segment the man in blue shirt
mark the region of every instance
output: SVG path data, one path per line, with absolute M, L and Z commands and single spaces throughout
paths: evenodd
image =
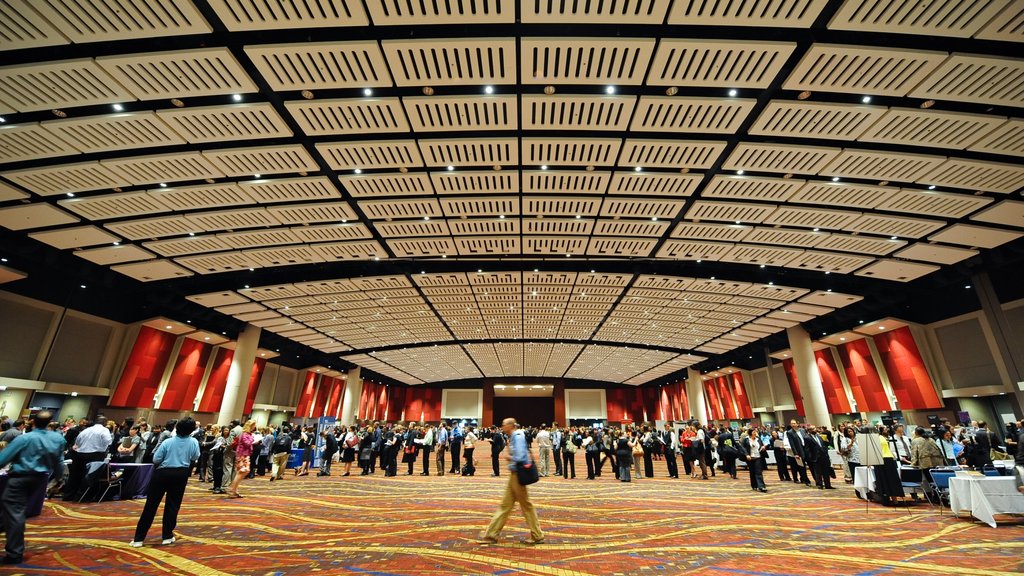
M 52 417 L 50 411 L 40 411 L 33 418 L 33 430 L 14 439 L 0 454 L 0 468 L 10 463 L 11 467 L 8 474 L 7 485 L 2 497 L 2 518 L 3 526 L 6 531 L 6 556 L 2 559 L 3 564 L 22 564 L 24 551 L 25 511 L 32 494 L 48 481 L 50 475 L 62 464 L 61 457 L 66 447 L 66 442 L 60 434 L 47 429 Z
M 463 439 L 463 432 L 461 423 L 457 423 L 453 425 L 449 438 L 449 442 L 452 464 L 449 472 L 455 474 L 461 474 L 461 455 Z
M 435 439 L 436 443 L 435 462 L 438 476 L 443 476 L 445 472 L 445 454 L 448 447 L 449 433 L 443 422 L 438 425 Z
M 522 510 L 530 530 L 530 537 L 522 543 L 532 545 L 543 543 L 544 539 L 533 504 L 529 501 L 527 488 L 519 483 L 516 471 L 521 466 L 529 465 L 531 460 L 524 432 L 518 428 L 515 418 L 506 418 L 502 423 L 503 432 L 509 437 L 509 453 L 504 457 L 509 463 L 510 473 L 504 496 L 486 531 L 480 538 L 481 544 L 492 544 L 497 543 L 497 538 L 506 523 L 515 503 L 518 502 Z

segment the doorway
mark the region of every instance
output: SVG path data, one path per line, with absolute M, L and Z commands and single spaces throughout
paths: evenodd
M 550 425 L 554 418 L 554 398 L 550 396 L 546 397 L 495 396 L 493 406 L 494 424 L 499 426 L 504 418 L 513 417 L 521 426 L 538 426 L 543 423 Z

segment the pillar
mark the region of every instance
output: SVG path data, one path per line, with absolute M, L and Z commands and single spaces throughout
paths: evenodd
M 363 388 L 360 366 L 349 370 L 345 375 L 343 395 L 339 417 L 339 423 L 346 426 L 355 424 Z
M 810 337 L 807 331 L 802 326 L 796 325 L 786 330 L 798 380 L 799 388 L 803 400 L 806 422 L 813 425 L 830 425 L 831 423 L 820 375 L 818 371 Z
M 1003 382 L 1005 391 L 1011 393 L 1016 399 L 1020 410 L 1024 411 L 1024 391 L 1018 383 L 1024 381 L 1024 353 L 1015 344 L 1013 328 L 1004 311 L 989 276 L 986 272 L 982 271 L 972 275 L 972 282 L 980 302 L 983 314 L 991 330 L 996 346 L 996 360 L 1005 367 L 1009 380 Z
M 763 351 L 766 363 L 766 375 L 769 391 L 769 397 L 771 402 L 771 406 L 775 417 L 776 424 L 780 426 L 785 426 L 789 424 L 784 421 L 783 411 L 779 409 L 774 387 L 775 387 L 773 369 L 773 361 L 769 346 L 764 346 Z
M 702 379 L 699 371 L 693 368 L 688 368 L 687 372 L 686 389 L 690 408 L 694 416 L 701 425 L 708 425 L 707 415 L 706 400 L 704 395 Z
M 254 325 L 248 324 L 239 336 L 237 340 L 218 417 L 218 425 L 228 425 L 232 419 L 241 418 L 244 408 L 250 380 L 257 353 L 261 328 Z
M 481 419 L 478 423 L 480 427 L 495 425 L 500 425 L 500 422 L 494 422 L 494 404 L 495 392 L 494 383 L 490 382 L 485 382 L 482 386 L 481 403 L 482 401 L 481 412 Z
M 554 405 L 554 421 L 559 423 L 560 426 L 567 426 L 565 402 L 565 387 L 564 383 L 559 381 L 553 385 Z

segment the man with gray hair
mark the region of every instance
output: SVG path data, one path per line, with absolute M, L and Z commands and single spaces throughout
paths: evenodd
M 496 544 L 498 536 L 505 525 L 515 503 L 518 502 L 522 510 L 530 530 L 530 538 L 523 541 L 524 544 L 533 545 L 544 543 L 544 535 L 540 528 L 538 519 L 533 505 L 529 500 L 527 488 L 519 483 L 517 471 L 520 467 L 530 465 L 530 457 L 524 432 L 518 428 L 515 418 L 505 418 L 502 423 L 503 432 L 509 437 L 509 451 L 503 458 L 509 462 L 510 475 L 504 495 L 498 508 L 485 532 L 480 538 L 480 544 Z
M 546 478 L 549 474 L 549 462 L 551 457 L 553 444 L 546 424 L 542 424 L 541 429 L 536 438 L 539 452 L 540 476 Z

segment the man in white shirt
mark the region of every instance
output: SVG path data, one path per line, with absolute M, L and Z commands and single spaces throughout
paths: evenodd
M 551 438 L 552 442 L 552 452 L 555 464 L 555 476 L 562 476 L 562 450 L 564 447 L 564 436 L 560 430 L 557 422 L 552 424 Z
M 111 432 L 106 428 L 107 420 L 104 416 L 99 416 L 91 427 L 84 430 L 77 436 L 73 447 L 70 453 L 72 461 L 69 471 L 68 478 L 63 491 L 63 501 L 77 500 L 80 494 L 88 463 L 104 460 L 108 456 L 108 451 L 113 440 Z
M 894 456 L 901 465 L 910 465 L 911 461 L 911 439 L 904 435 L 904 425 L 896 425 L 892 440 Z
M 539 452 L 540 466 L 540 477 L 546 477 L 549 475 L 550 461 L 552 450 L 552 441 L 546 424 L 542 424 L 542 426 L 536 437 Z
M 430 454 L 433 448 L 435 441 L 434 431 L 433 426 L 427 425 L 425 428 L 423 439 L 417 439 L 416 442 L 420 445 L 423 456 L 423 469 L 422 476 L 429 476 L 429 468 Z

